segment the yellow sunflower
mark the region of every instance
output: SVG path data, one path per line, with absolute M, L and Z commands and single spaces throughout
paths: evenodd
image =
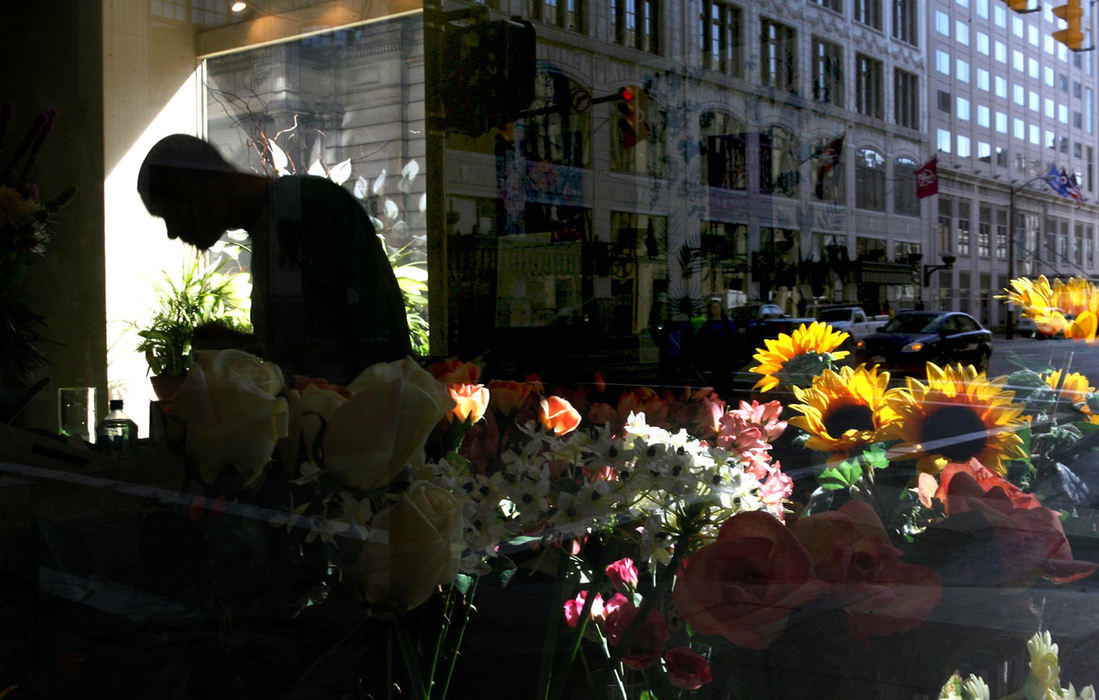
M 807 355 L 811 365 L 815 365 L 819 360 L 821 367 L 831 361 L 842 359 L 848 355 L 848 351 L 834 351 L 850 337 L 848 333 L 835 331 L 828 323 L 816 322 L 808 325 L 802 324 L 790 335 L 783 333 L 776 339 L 764 339 L 766 349 L 759 349 L 753 358 L 761 364 L 749 369 L 750 372 L 764 375 L 752 388 L 765 392 L 779 385 L 782 380 L 778 375 L 785 370 L 791 370 L 792 361 Z M 817 371 L 810 372 L 793 372 L 797 375 L 808 374 L 816 375 Z
M 1066 338 L 1094 342 L 1099 321 L 1099 290 L 1088 280 L 1074 277 L 1065 282 L 1055 278 L 1052 285 L 1043 274 L 1036 280 L 1020 278 L 1011 281 L 1011 289 L 1004 289 L 1007 294 L 996 297 L 1011 302 L 1021 307 L 1025 316 L 1033 319 L 1040 330 L 1048 335 L 1063 332 Z
M 1086 402 L 1089 394 L 1094 393 L 1095 387 L 1090 385 L 1088 378 L 1079 372 L 1064 374 L 1062 370 L 1055 370 L 1044 376 L 1047 385 L 1053 390 L 1059 393 L 1063 399 L 1088 416 L 1090 422 L 1099 424 L 1099 417 L 1094 414 Z
M 898 418 L 883 428 L 883 436 L 901 441 L 894 449 L 893 458 L 917 458 L 917 468 L 922 472 L 937 474 L 949 463 L 964 463 L 973 458 L 1002 477 L 1006 472 L 1006 460 L 1027 458 L 1022 439 L 1015 432 L 1026 424 L 1022 417 L 1023 406 L 1014 402 L 1015 392 L 1003 389 L 1008 377 L 989 380 L 984 372 L 978 372 L 973 366 L 951 365 L 943 368 L 927 363 L 927 384 L 907 377 L 907 386 L 887 396 L 886 401 Z
M 881 430 L 898 417 L 885 400 L 888 393 L 889 372 L 878 373 L 877 367 L 868 368 L 861 364 L 856 368 L 844 366 L 837 371 L 827 369 L 814 379 L 810 388 L 804 389 L 794 386 L 794 393 L 800 404 L 792 404 L 790 408 L 803 414 L 789 418 L 789 423 L 806 431 L 810 436 L 805 444 L 811 449 L 833 452 L 842 457 L 858 447 L 877 441 Z

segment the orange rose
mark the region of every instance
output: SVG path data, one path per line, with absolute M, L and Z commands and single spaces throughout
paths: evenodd
M 436 379 L 445 384 L 476 384 L 480 380 L 481 368 L 475 364 L 463 361 L 457 358 L 451 358 L 443 362 L 433 363 L 426 368 Z
M 448 392 L 457 405 L 449 412 L 449 417 L 460 422 L 476 423 L 483 417 L 489 403 L 490 391 L 481 384 L 467 384 L 457 383 L 448 385 Z
M 499 380 L 492 380 L 488 385 L 493 407 L 500 413 L 506 416 L 519 409 L 526 401 L 532 392 L 532 387 L 529 383 L 523 382 Z
M 551 396 L 541 400 L 539 418 L 542 425 L 547 429 L 551 429 L 559 436 L 569 433 L 576 429 L 580 422 L 581 418 L 578 412 L 568 401 L 558 396 Z

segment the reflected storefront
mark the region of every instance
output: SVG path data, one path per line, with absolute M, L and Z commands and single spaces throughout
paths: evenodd
M 1067 214 L 1058 194 L 1027 187 L 1037 152 L 991 163 L 991 145 L 932 128 L 957 102 L 951 60 L 931 53 L 932 34 L 1030 52 L 1074 78 L 1090 70 L 1037 49 L 1053 18 L 1012 14 L 997 3 L 669 0 L 99 0 L 18 9 L 0 33 L 1 54 L 24 79 L 0 92 L 0 168 L 0 224 L 0 337 L 9 349 L 0 368 L 0 615 L 11 633 L 0 647 L 0 697 L 389 698 L 1000 697 L 1041 686 L 1056 698 L 1096 681 L 1096 392 L 1086 372 L 1094 346 L 1094 205 Z M 1003 326 L 1010 275 L 1036 280 L 1013 295 L 1016 310 L 1055 331 L 1046 367 L 996 337 L 992 357 L 1010 376 L 940 358 L 920 376 L 903 377 L 845 355 L 892 317 L 929 343 Z M 58 433 L 58 389 L 97 396 L 96 422 L 121 398 L 138 436 L 126 445 Z M 849 337 L 811 321 L 824 308 L 856 307 Z M 915 185 L 938 147 L 941 185 L 929 196 Z M 202 152 L 150 157 L 171 133 Z M 392 335 L 412 352 L 371 353 Z M 71 184 L 78 194 L 63 208 L 48 201 Z M 1071 288 L 1036 281 L 1056 272 Z M 164 374 L 176 393 L 153 393 Z M 35 246 L 11 243 L 30 230 Z

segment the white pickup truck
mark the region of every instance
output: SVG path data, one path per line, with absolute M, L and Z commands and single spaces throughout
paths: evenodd
M 818 320 L 830 324 L 835 330 L 850 333 L 852 343 L 856 342 L 874 333 L 889 320 L 889 315 L 883 314 L 869 317 L 860 306 L 834 306 L 822 308 L 818 314 Z

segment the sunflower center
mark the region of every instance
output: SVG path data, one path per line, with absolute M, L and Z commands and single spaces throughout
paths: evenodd
M 986 444 L 987 429 L 981 418 L 973 407 L 962 405 L 948 405 L 934 410 L 924 420 L 919 433 L 921 443 L 934 443 L 931 451 L 941 454 L 952 462 L 965 462 L 979 454 Z
M 863 404 L 848 404 L 831 409 L 823 421 L 824 426 L 829 435 L 836 437 L 842 436 L 847 430 L 870 431 L 874 430 L 873 413 L 869 407 Z

